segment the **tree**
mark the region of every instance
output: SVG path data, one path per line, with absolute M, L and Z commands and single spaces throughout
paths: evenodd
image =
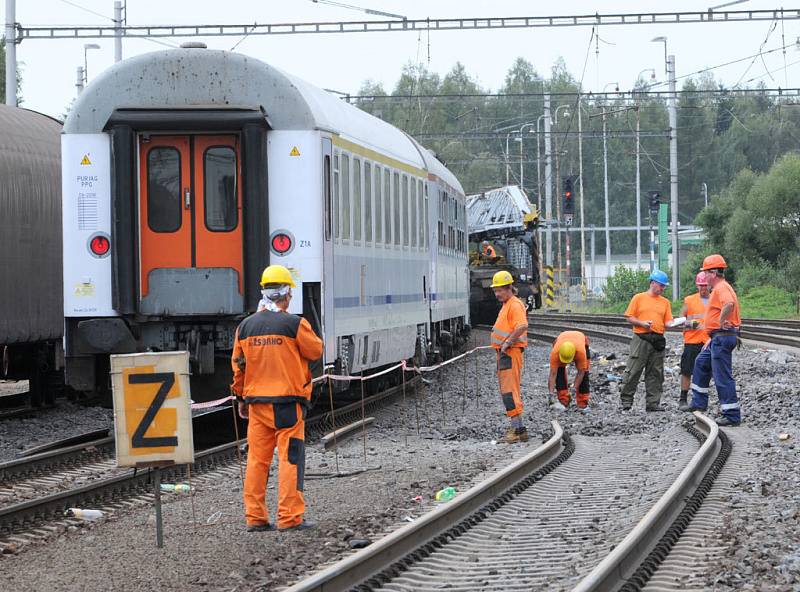
M 5 38 L 0 38 L 0 103 L 5 103 L 6 99 L 5 71 Z M 21 93 L 22 78 L 21 69 L 22 63 L 18 61 L 17 68 L 17 105 L 22 104 L 23 100 Z

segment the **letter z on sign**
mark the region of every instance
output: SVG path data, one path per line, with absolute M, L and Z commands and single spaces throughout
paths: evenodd
M 152 365 L 133 368 L 128 368 L 123 371 L 123 379 L 125 387 L 126 412 L 126 426 L 130 439 L 131 454 L 136 455 L 169 452 L 178 445 L 177 426 L 177 409 L 162 407 L 167 399 L 179 397 L 176 373 L 154 372 Z

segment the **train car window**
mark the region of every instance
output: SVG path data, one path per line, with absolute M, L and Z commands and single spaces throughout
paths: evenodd
M 418 242 L 420 249 L 425 247 L 424 218 L 423 191 L 423 185 L 422 181 L 417 181 L 417 193 L 418 231 L 419 238 Z
M 375 242 L 380 244 L 383 240 L 382 228 L 383 222 L 383 196 L 382 191 L 381 168 L 376 165 L 374 169 L 374 181 L 375 190 L 374 194 L 375 198 L 374 202 L 375 208 L 375 223 L 374 227 L 375 233 Z
M 372 242 L 372 237 L 373 222 L 372 219 L 372 168 L 371 163 L 364 161 L 364 211 L 365 233 L 365 242 Z
M 409 246 L 410 233 L 409 216 L 410 212 L 409 203 L 409 180 L 407 175 L 402 175 L 402 231 L 403 240 L 402 242 L 404 246 Z
M 208 230 L 218 232 L 229 232 L 235 229 L 238 224 L 237 176 L 236 172 L 237 168 L 236 155 L 234 149 L 228 146 L 214 146 L 206 149 L 204 156 L 204 196 L 205 224 Z
M 385 242 L 388 246 L 392 241 L 391 198 L 391 172 L 388 168 L 384 168 L 383 173 L 384 185 L 383 183 L 384 222 Z
M 342 167 L 341 171 L 342 181 L 342 210 L 341 214 L 342 234 L 343 239 L 350 239 L 350 204 L 351 200 L 350 181 L 350 159 L 348 154 L 342 154 Z
M 355 241 L 360 241 L 362 236 L 362 227 L 363 223 L 362 216 L 361 172 L 361 161 L 355 157 L 353 160 L 353 237 Z
M 393 174 L 393 192 L 394 198 L 393 203 L 394 225 L 394 245 L 401 245 L 401 212 L 400 203 L 401 205 L 400 190 L 399 173 L 395 172 Z
M 424 193 L 424 227 L 425 247 L 428 248 L 430 247 L 429 238 L 429 202 L 428 187 L 427 183 L 423 183 Z
M 323 184 L 324 207 L 325 213 L 325 226 L 324 230 L 325 240 L 328 241 L 331 239 L 332 218 L 331 208 L 332 210 L 331 195 L 331 183 L 330 179 L 331 173 L 331 156 L 326 154 L 324 157 Z
M 334 175 L 333 180 L 334 202 L 334 213 L 333 213 L 335 221 L 335 238 L 339 239 L 341 226 L 339 220 L 339 214 L 341 210 L 340 203 L 340 171 L 339 167 L 340 161 L 340 156 L 337 151 L 334 156 Z
M 181 171 L 180 152 L 175 148 L 160 147 L 149 150 L 147 160 L 147 215 L 149 228 L 154 232 L 175 232 L 180 228 L 182 215 L 181 188 Z
M 418 239 L 418 213 L 417 190 L 417 183 L 412 177 L 410 180 L 410 206 L 411 210 L 410 231 L 411 234 L 410 239 L 410 247 L 417 247 Z

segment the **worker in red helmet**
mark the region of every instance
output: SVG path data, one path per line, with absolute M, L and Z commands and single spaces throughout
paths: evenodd
M 708 305 L 710 292 L 705 272 L 701 271 L 696 275 L 695 282 L 697 292 L 685 297 L 679 317 L 685 317 L 683 336 L 684 346 L 680 363 L 680 394 L 679 405 L 686 405 L 688 393 L 695 361 L 707 339 L 707 335 L 704 329 L 703 322 Z
M 527 336 L 528 323 L 525 305 L 517 296 L 511 273 L 502 269 L 494 274 L 491 286 L 497 299 L 502 305 L 491 333 L 491 346 L 497 350 L 497 370 L 501 397 L 511 424 L 501 441 L 508 444 L 527 441 L 530 437 L 523 423 L 523 402 L 521 396 L 521 375 L 523 364 L 524 351 L 528 343 Z
M 261 282 L 264 308 L 243 320 L 237 328 L 232 356 L 233 382 L 231 389 L 237 400 L 240 417 L 248 418 L 248 456 L 243 495 L 248 533 L 275 530 L 275 525 L 270 523 L 265 497 L 268 478 L 275 448 L 278 448 L 278 493 L 277 526 L 279 530 L 314 528 L 315 524 L 304 519 L 305 501 L 303 497 L 305 458 L 304 417 L 310 401 L 312 387 L 309 363 L 321 357 L 323 344 L 306 320 L 287 312 L 295 283 L 288 269 L 279 265 L 272 265 L 263 270 Z
M 704 328 L 708 335 L 707 340 L 697 358 L 693 369 L 691 386 L 692 394 L 692 402 L 679 407 L 684 411 L 706 411 L 708 404 L 710 380 L 713 377 L 720 403 L 721 418 L 716 420 L 717 425 L 732 427 L 741 424 L 741 411 L 736 392 L 736 386 L 732 371 L 732 351 L 738 345 L 741 322 L 738 298 L 735 292 L 723 276 L 728 264 L 720 254 L 713 254 L 704 259 L 701 271 L 705 272 L 707 281 L 712 290 L 704 320 Z
M 576 404 L 581 413 L 588 413 L 590 391 L 589 376 L 590 356 L 588 336 L 579 331 L 565 331 L 558 335 L 551 349 L 550 358 L 550 371 L 548 379 L 548 391 L 551 397 L 555 394 L 558 400 L 551 405 L 553 409 L 563 411 L 570 405 L 570 398 L 567 368 L 573 362 L 577 370 L 574 380 L 574 389 L 576 396 Z
M 666 272 L 656 269 L 649 276 L 650 283 L 648 291 L 635 294 L 631 300 L 624 314 L 634 329 L 630 347 L 630 353 L 621 384 L 620 394 L 622 409 L 627 410 L 631 409 L 641 375 L 645 373 L 646 399 L 645 411 L 650 412 L 665 411 L 660 402 L 663 390 L 666 339 L 664 333 L 667 323 L 672 320 L 671 303 L 662 295 L 669 282 Z

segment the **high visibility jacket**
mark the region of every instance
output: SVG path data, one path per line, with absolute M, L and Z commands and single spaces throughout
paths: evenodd
M 526 309 L 523 303 L 519 298 L 512 296 L 503 305 L 499 313 L 496 321 L 492 329 L 491 340 L 491 346 L 499 350 L 502 344 L 516 328 L 523 325 L 527 328 L 528 322 Z M 526 331 L 512 343 L 508 343 L 510 347 L 526 348 L 528 341 Z
M 709 302 L 704 321 L 705 328 L 708 333 L 721 329 L 720 317 L 722 308 L 729 303 L 733 303 L 733 308 L 727 319 L 736 330 L 741 326 L 740 309 L 737 295 L 728 282 L 723 279 L 714 286 Z
M 569 366 L 561 362 L 559 355 L 560 346 L 565 342 L 570 341 L 575 345 L 575 356 L 573 362 L 578 370 L 588 371 L 589 367 L 589 360 L 587 357 L 587 350 L 589 343 L 588 337 L 580 331 L 565 331 L 558 335 L 551 349 L 550 358 L 550 368 L 557 368 Z
M 490 245 L 483 249 L 483 254 L 488 257 L 496 257 L 496 253 L 494 248 Z
M 683 333 L 684 343 L 689 344 L 703 344 L 707 339 L 706 333 L 704 329 L 703 323 L 708 303 L 708 297 L 705 303 L 698 292 L 686 297 L 683 302 L 686 307 L 686 316 L 687 322 L 694 322 L 699 323 L 695 329 L 684 329 Z
M 288 313 L 263 310 L 244 319 L 237 329 L 232 357 L 234 377 L 231 389 L 236 397 L 245 399 L 247 403 L 258 402 L 278 403 L 295 401 L 305 405 L 310 399 L 312 388 L 309 364 L 322 356 L 323 343 L 305 319 Z

